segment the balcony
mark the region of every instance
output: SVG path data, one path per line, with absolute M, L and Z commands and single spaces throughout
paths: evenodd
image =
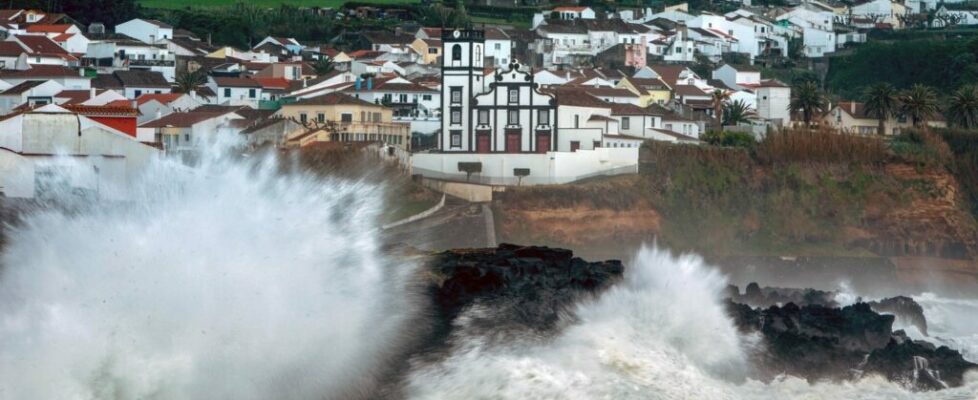
M 129 59 L 128 61 L 130 66 L 135 67 L 175 67 L 175 60 L 145 59 Z

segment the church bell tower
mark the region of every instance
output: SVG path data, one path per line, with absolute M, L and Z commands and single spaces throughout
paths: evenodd
M 485 42 L 484 31 L 479 30 L 459 29 L 446 29 L 442 30 L 442 71 L 441 100 L 442 112 L 441 131 L 439 139 L 439 150 L 446 152 L 474 152 L 474 123 L 471 103 L 474 96 L 480 92 L 483 87 L 484 51 Z

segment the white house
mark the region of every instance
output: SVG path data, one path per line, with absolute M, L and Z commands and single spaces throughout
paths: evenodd
M 173 27 L 157 20 L 147 19 L 134 19 L 115 26 L 115 33 L 122 34 L 136 39 L 149 44 L 163 43 L 167 40 L 173 38 Z
M 258 109 L 258 103 L 262 96 L 262 86 L 255 80 L 248 78 L 222 77 L 209 77 L 207 86 L 211 88 L 217 96 L 216 103 L 224 105 L 247 106 Z
M 140 70 L 160 72 L 168 82 L 175 82 L 176 56 L 163 45 L 153 45 L 130 39 L 110 39 L 89 42 L 86 58 L 90 60 L 100 73 L 108 73 L 118 70 Z
M 806 27 L 803 31 L 803 54 L 807 57 L 813 58 L 824 57 L 827 53 L 832 53 L 836 51 L 837 41 L 836 35 L 834 31 L 827 31 L 816 28 Z
M 486 28 L 485 34 L 486 38 L 485 57 L 493 57 L 495 65 L 494 66 L 498 68 L 503 68 L 513 61 L 512 54 L 513 46 L 513 42 L 509 35 L 499 28 Z
M 765 80 L 753 87 L 756 95 L 756 111 L 759 118 L 763 119 L 776 126 L 786 126 L 790 125 L 791 117 L 789 106 L 791 99 L 791 87 L 775 79 Z
M 719 80 L 728 86 L 735 89 L 747 85 L 753 85 L 761 83 L 760 71 L 755 67 L 746 65 L 738 65 L 724 64 L 712 72 L 712 78 Z
M 46 81 L 50 80 L 60 83 L 65 89 L 72 90 L 87 90 L 91 88 L 92 77 L 85 76 L 84 71 L 78 71 L 67 67 L 56 65 L 30 65 L 27 69 L 19 70 L 0 70 L 0 80 L 4 81 L 11 85 L 15 85 L 27 81 Z
M 595 11 L 589 7 L 583 6 L 561 6 L 553 8 L 551 18 L 563 20 L 590 19 L 595 19 L 596 17 Z
M 118 200 L 127 198 L 129 190 L 149 164 L 160 153 L 157 149 L 138 142 L 133 137 L 52 104 L 0 121 L 0 189 L 6 196 L 24 198 L 46 197 L 55 193 L 73 193 Z
M 32 107 L 55 103 L 54 96 L 63 90 L 63 86 L 54 81 L 26 81 L 7 89 L 0 93 L 0 115 L 6 115 L 19 106 L 26 105 Z
M 82 54 L 86 52 L 89 40 L 75 24 L 55 24 L 51 25 L 43 24 L 35 24 L 27 26 L 26 33 L 29 35 L 43 35 L 57 43 L 68 52 L 74 54 Z

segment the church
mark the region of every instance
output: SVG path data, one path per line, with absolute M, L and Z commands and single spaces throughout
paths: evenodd
M 445 30 L 442 37 L 445 51 L 442 62 L 442 117 L 439 150 L 446 152 L 490 153 L 544 153 L 556 150 L 556 132 L 555 125 L 557 109 L 555 96 L 540 93 L 531 73 L 518 71 L 520 66 L 516 61 L 509 65 L 507 71 L 499 70 L 486 77 L 484 63 L 484 43 L 483 30 Z
M 541 91 L 533 73 L 514 60 L 499 70 L 485 62 L 485 36 L 482 30 L 460 29 L 452 30 L 444 29 L 442 33 L 443 52 L 441 68 L 442 75 L 441 120 L 436 149 L 412 154 L 410 163 L 411 173 L 431 179 L 466 182 L 497 186 L 559 184 L 594 176 L 636 173 L 638 169 L 638 140 L 629 148 L 598 146 L 610 138 L 609 127 L 617 132 L 617 125 L 606 116 L 591 115 L 592 110 L 567 97 L 568 111 L 560 112 L 560 95 Z M 607 108 L 609 104 L 597 104 Z

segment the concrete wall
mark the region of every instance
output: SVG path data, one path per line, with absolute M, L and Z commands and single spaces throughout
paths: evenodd
M 594 176 L 638 173 L 638 148 L 599 148 L 594 150 L 580 150 L 576 152 L 551 152 L 544 154 L 474 154 L 418 153 L 411 157 L 411 174 L 421 174 L 427 178 L 466 182 L 466 174 L 458 170 L 458 162 L 482 162 L 482 173 L 472 174 L 468 182 L 496 185 L 533 185 L 566 183 Z M 528 168 L 531 174 L 521 180 L 513 174 L 515 168 Z
M 426 178 L 422 180 L 422 185 L 436 191 L 472 202 L 492 202 L 493 187 L 488 185 L 484 185 L 472 183 L 457 182 Z
M 0 193 L 7 197 L 31 198 L 34 194 L 34 166 L 32 162 L 26 158 L 7 150 L 0 148 Z

